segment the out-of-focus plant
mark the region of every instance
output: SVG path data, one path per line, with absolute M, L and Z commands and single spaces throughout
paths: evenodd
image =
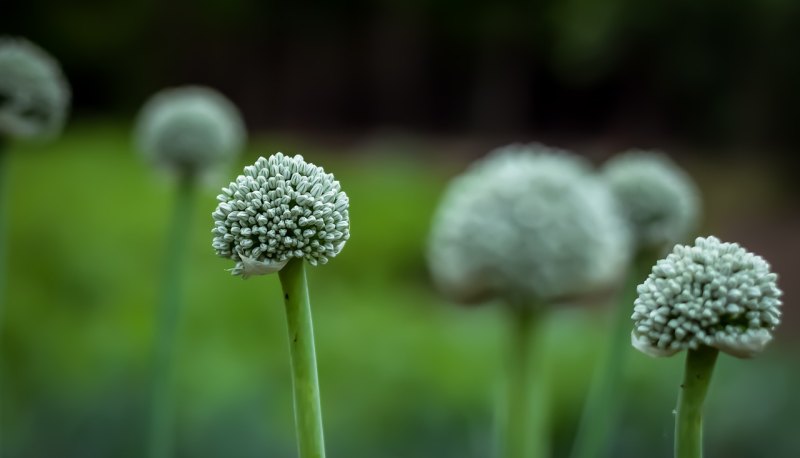
M 452 181 L 441 200 L 430 234 L 427 257 L 434 281 L 443 293 L 457 302 L 472 303 L 497 298 L 506 304 L 512 327 L 509 354 L 502 447 L 502 456 L 517 458 L 547 455 L 544 434 L 533 427 L 531 391 L 534 375 L 530 373 L 530 355 L 535 326 L 550 305 L 573 301 L 595 292 L 615 279 L 629 257 L 629 235 L 624 222 L 618 213 L 608 186 L 593 173 L 590 165 L 581 158 L 568 152 L 533 144 L 508 146 L 494 151 Z
M 70 91 L 68 83 L 57 61 L 38 46 L 22 38 L 0 37 L 0 330 L 1 330 L 6 307 L 7 257 L 7 241 L 9 202 L 7 196 L 11 187 L 10 182 L 8 145 L 12 140 L 21 139 L 44 140 L 52 139 L 59 134 L 67 117 L 70 99 Z
M 241 117 L 235 106 L 225 97 L 213 89 L 193 86 L 163 90 L 150 98 L 142 109 L 138 117 L 135 132 L 137 147 L 148 161 L 171 172 L 178 181 L 175 202 L 167 237 L 166 255 L 162 283 L 154 348 L 154 366 L 147 455 L 152 458 L 166 458 L 173 455 L 173 366 L 176 332 L 180 317 L 185 253 L 188 240 L 192 202 L 198 181 L 205 174 L 230 161 L 241 151 L 246 135 Z
M 774 328 L 781 322 L 781 292 L 777 286 L 777 276 L 764 259 L 747 251 L 736 243 L 725 243 L 712 236 L 706 238 L 697 238 L 693 246 L 677 245 L 667 257 L 658 261 L 645 281 L 637 288 L 638 296 L 634 303 L 632 341 L 633 347 L 648 355 L 657 357 L 670 356 L 683 350 L 687 352 L 684 376 L 679 392 L 675 429 L 675 458 L 702 458 L 702 409 L 719 350 L 740 358 L 748 358 L 760 353 L 771 340 Z
M 607 442 L 616 420 L 622 391 L 620 385 L 628 343 L 627 330 L 629 325 L 630 305 L 636 297 L 636 287 L 642 277 L 647 275 L 652 265 L 670 246 L 685 239 L 696 226 L 699 215 L 699 192 L 689 176 L 662 153 L 636 150 L 625 153 L 608 160 L 602 171 L 602 175 L 609 185 L 627 222 L 634 241 L 634 252 L 625 288 L 622 292 L 620 303 L 614 311 L 606 353 L 598 365 L 596 374 L 591 385 L 572 451 L 573 458 L 593 458 L 606 453 Z
M 70 98 L 70 92 L 68 84 L 57 61 L 38 46 L 22 38 L 10 37 L 0 37 L 0 323 L 5 299 L 6 263 L 6 232 L 8 205 L 6 196 L 10 187 L 7 169 L 9 161 L 7 149 L 10 141 L 17 139 L 52 139 L 60 133 L 67 116 Z
M 307 162 L 299 155 L 291 157 L 278 153 L 267 159 L 261 156 L 254 165 L 245 167 L 244 173 L 222 190 L 217 208 L 212 214 L 214 221 L 213 247 L 219 256 L 237 261 L 230 273 L 245 278 L 278 272 L 284 295 L 293 381 L 295 423 L 300 458 L 321 458 L 325 456 L 324 440 L 311 311 L 305 269 L 306 262 L 312 265 L 324 264 L 339 254 L 350 235 L 349 201 L 339 182 L 322 168 Z

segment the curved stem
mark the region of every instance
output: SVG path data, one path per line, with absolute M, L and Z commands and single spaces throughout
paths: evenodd
M 543 444 L 537 419 L 534 413 L 534 388 L 541 388 L 533 384 L 533 367 L 532 363 L 533 345 L 535 334 L 536 314 L 529 307 L 517 307 L 511 316 L 512 320 L 511 338 L 510 342 L 506 391 L 504 437 L 504 453 L 500 455 L 509 458 L 529 458 L 533 456 L 533 451 L 541 452 Z
M 188 239 L 186 228 L 190 226 L 191 203 L 194 192 L 194 184 L 190 176 L 183 176 L 179 184 L 165 249 L 166 258 L 161 287 L 161 300 L 159 304 L 154 358 L 148 443 L 148 458 L 168 458 L 174 455 L 173 445 L 174 427 L 174 367 L 176 335 L 182 306 L 183 270 Z
M 656 251 L 644 250 L 636 255 L 617 306 L 613 311 L 613 318 L 605 354 L 596 368 L 573 445 L 571 454 L 571 458 L 594 458 L 607 455 L 607 447 L 617 420 L 624 390 L 621 384 L 627 353 L 631 348 L 630 341 L 631 315 L 634 301 L 637 296 L 637 287 L 647 275 L 658 257 Z
M 702 409 L 718 354 L 718 350 L 707 346 L 702 346 L 696 350 L 689 350 L 687 354 L 683 381 L 679 394 L 675 428 L 675 458 L 702 458 Z
M 319 387 L 316 362 L 312 317 L 303 259 L 293 258 L 278 272 L 284 295 L 284 300 L 287 318 L 291 365 L 292 369 L 295 421 L 299 454 L 299 458 L 324 458 L 325 454 Z

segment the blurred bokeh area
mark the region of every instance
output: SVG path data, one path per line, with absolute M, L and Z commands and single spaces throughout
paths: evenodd
M 241 109 L 251 137 L 245 155 L 208 182 L 195 200 L 185 234 L 190 244 L 184 306 L 177 347 L 176 456 L 190 458 L 296 457 L 286 325 L 277 276 L 237 279 L 225 271 L 232 263 L 214 256 L 210 231 L 218 190 L 261 154 L 296 153 L 334 173 L 351 200 L 351 237 L 341 254 L 326 265 L 309 269 L 327 448 L 330 457 L 435 457 L 484 458 L 493 456 L 508 318 L 496 305 L 462 308 L 443 299 L 432 286 L 425 263 L 425 245 L 432 214 L 449 179 L 492 148 L 510 143 L 538 141 L 586 155 L 595 165 L 628 148 L 663 149 L 695 179 L 703 194 L 703 222 L 697 233 L 739 243 L 770 261 L 784 292 L 784 320 L 768 350 L 751 361 L 722 356 L 711 386 L 704 429 L 709 457 L 800 457 L 800 366 L 797 361 L 800 230 L 797 145 L 800 140 L 800 3 L 791 0 L 683 1 L 594 0 L 462 2 L 448 0 L 259 2 L 255 0 L 98 1 L 3 0 L 0 10 L 0 35 L 26 36 L 58 58 L 73 88 L 73 114 L 61 138 L 49 143 L 14 143 L 9 150 L 9 280 L 2 321 L 0 387 L 0 451 L 4 458 L 142 457 L 144 450 L 156 310 L 175 183 L 146 164 L 131 143 L 134 117 L 147 97 L 161 88 L 186 84 L 208 84 L 225 94 Z M 539 407 L 550 419 L 549 432 L 554 458 L 568 455 L 589 384 L 606 337 L 610 303 L 554 310 L 538 343 L 539 375 L 549 390 Z M 672 456 L 673 412 L 684 358 L 652 359 L 629 348 L 622 408 L 607 457 Z

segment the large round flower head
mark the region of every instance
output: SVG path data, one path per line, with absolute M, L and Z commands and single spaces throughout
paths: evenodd
M 254 165 L 245 167 L 244 174 L 229 184 L 217 198 L 220 202 L 212 216 L 215 223 L 213 245 L 217 255 L 237 261 L 231 273 L 245 277 L 278 271 L 292 258 L 303 258 L 312 265 L 323 264 L 340 252 L 349 237 L 349 200 L 336 179 L 322 168 L 307 162 L 299 155 L 291 157 L 278 153 L 267 159 L 261 156 Z
M 183 172 L 195 173 L 210 169 L 222 163 L 227 162 L 240 152 L 246 136 L 246 132 L 239 111 L 226 97 L 211 88 L 195 86 L 164 89 L 150 98 L 141 110 L 137 121 L 136 136 L 138 147 L 150 161 L 167 168 Z
M 690 177 L 664 154 L 644 151 L 631 151 L 612 158 L 604 167 L 603 172 L 620 204 L 621 210 L 626 217 L 639 247 L 648 248 L 663 248 L 683 240 L 696 225 L 699 212 L 699 201 L 697 189 Z
M 508 146 L 494 151 L 451 182 L 442 199 L 434 219 L 428 247 L 428 263 L 435 282 L 452 299 L 463 302 L 478 302 L 495 296 L 514 304 L 527 304 L 556 301 L 585 293 L 608 282 L 620 272 L 629 255 L 629 239 L 625 225 L 616 210 L 615 203 L 606 185 L 593 174 L 589 164 L 576 155 L 537 144 Z
M 43 50 L 29 41 L 18 38 L 0 37 L 0 136 L 23 138 L 50 138 L 59 133 L 66 119 L 70 97 L 69 87 L 57 62 Z
M 648 278 L 638 288 L 638 296 L 634 304 L 632 342 L 637 349 L 652 356 L 668 356 L 685 349 L 696 349 L 701 345 L 711 346 L 738 357 L 749 357 L 761 351 L 772 338 L 772 331 L 780 322 L 781 292 L 776 285 L 777 275 L 770 272 L 770 266 L 764 259 L 747 251 L 735 243 L 724 243 L 714 237 L 696 238 L 694 246 L 677 245 L 667 257 L 657 262 Z

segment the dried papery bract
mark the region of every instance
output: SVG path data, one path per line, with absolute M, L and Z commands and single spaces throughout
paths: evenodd
M 240 113 L 233 103 L 215 89 L 201 86 L 185 86 L 162 90 L 150 98 L 143 107 L 137 119 L 136 134 L 137 147 L 144 155 L 148 161 L 161 167 L 181 173 L 200 174 L 230 163 L 241 151 L 246 138 L 246 132 Z
M 458 302 L 468 303 L 499 299 L 509 305 L 509 314 L 513 320 L 505 420 L 504 456 L 516 458 L 530 455 L 534 451 L 542 453 L 543 434 L 532 426 L 531 403 L 530 345 L 532 340 L 532 329 L 544 309 L 555 303 L 573 300 L 593 293 L 615 280 L 628 260 L 630 245 L 629 235 L 606 185 L 595 175 L 587 162 L 568 152 L 533 144 L 508 146 L 492 152 L 450 183 L 439 205 L 429 237 L 427 257 L 430 270 L 436 284 L 445 295 Z
M 630 304 L 636 297 L 636 286 L 658 258 L 672 245 L 684 240 L 697 225 L 699 214 L 699 193 L 691 178 L 665 154 L 651 151 L 633 150 L 611 158 L 603 167 L 601 176 L 610 187 L 634 240 L 634 254 L 628 272 L 628 277 L 618 305 L 613 312 L 607 348 L 600 359 L 584 406 L 584 410 L 572 450 L 572 458 L 593 458 L 605 452 L 614 428 L 621 397 L 625 356 L 629 350 L 627 335 L 629 326 Z
M 246 278 L 278 272 L 284 294 L 293 380 L 295 423 L 300 458 L 323 458 L 325 453 L 311 312 L 304 263 L 313 265 L 324 264 L 340 253 L 350 235 L 349 199 L 334 176 L 316 165 L 306 162 L 302 156 L 288 156 L 278 153 L 268 158 L 261 157 L 253 165 L 245 167 L 244 173 L 222 190 L 218 198 L 219 203 L 212 215 L 214 222 L 212 246 L 218 256 L 236 261 L 231 273 Z
M 693 246 L 677 245 L 672 252 L 653 267 L 650 275 L 638 288 L 638 297 L 634 304 L 632 342 L 635 348 L 650 356 L 670 356 L 683 350 L 687 350 L 686 369 L 679 397 L 676 421 L 675 454 L 676 458 L 696 458 L 702 456 L 702 406 L 718 352 L 722 351 L 740 358 L 749 358 L 762 351 L 771 340 L 773 331 L 780 322 L 781 312 L 781 292 L 777 285 L 777 275 L 771 272 L 769 264 L 762 258 L 747 251 L 736 243 L 724 243 L 714 236 L 697 238 Z
M 241 152 L 246 135 L 240 113 L 229 100 L 213 89 L 196 86 L 165 89 L 151 97 L 144 105 L 138 117 L 135 133 L 137 147 L 150 163 L 173 173 L 178 181 L 176 202 L 169 231 L 166 253 L 166 269 L 162 276 L 162 298 L 158 308 L 151 415 L 148 446 L 149 458 L 167 458 L 173 455 L 172 439 L 173 433 L 173 393 L 175 336 L 180 317 L 185 252 L 189 238 L 186 228 L 190 226 L 190 210 L 196 187 L 200 179 L 229 162 Z
M 46 139 L 53 138 L 59 134 L 66 120 L 70 101 L 70 92 L 68 84 L 56 60 L 36 45 L 22 38 L 0 37 L 0 137 L 7 139 L 21 138 Z

